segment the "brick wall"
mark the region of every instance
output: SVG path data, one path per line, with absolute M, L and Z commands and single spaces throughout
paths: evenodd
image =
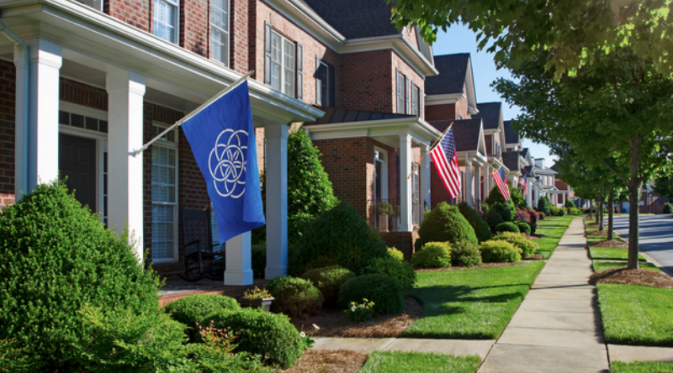
M 249 0 L 232 0 L 230 5 L 231 21 L 230 31 L 231 35 L 230 68 L 240 73 L 247 73 L 249 70 L 249 57 L 248 53 L 249 35 Z
M 456 104 L 442 104 L 440 105 L 435 105 L 425 106 L 425 119 L 428 121 L 451 120 L 457 119 L 456 112 Z
M 15 83 L 16 74 L 13 62 L 0 61 L 0 210 L 9 205 L 14 203 L 15 196 L 14 192 L 15 152 Z
M 209 0 L 180 0 L 180 45 L 187 50 L 202 56 L 209 57 L 209 29 L 210 25 L 209 18 Z
M 394 112 L 393 91 L 394 70 L 392 66 L 392 50 L 379 50 L 366 52 L 345 54 L 340 56 L 339 75 L 348 78 L 342 79 L 338 87 L 339 94 L 336 106 L 356 110 L 365 110 L 385 112 Z
M 151 32 L 151 15 L 150 11 L 151 7 L 151 0 L 113 0 L 104 2 L 104 12 L 115 18 L 120 20 L 143 31 Z
M 409 79 L 408 91 L 409 99 L 409 106 L 411 106 L 413 102 L 411 98 L 411 91 L 412 83 L 417 87 L 421 87 L 425 93 L 424 78 L 419 74 L 400 57 L 396 52 L 392 51 L 391 58 L 391 74 L 393 78 L 392 81 L 392 96 L 391 98 L 393 102 L 395 112 L 403 113 L 405 111 L 397 109 L 396 86 L 397 88 L 396 70 L 399 69 L 399 72 Z M 412 113 L 412 109 L 408 107 L 408 113 Z

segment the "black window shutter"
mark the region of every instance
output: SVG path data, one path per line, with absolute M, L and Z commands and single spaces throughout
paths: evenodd
M 321 60 L 317 55 L 315 61 L 316 62 L 315 69 L 315 73 L 316 91 L 315 95 L 316 99 L 316 103 L 318 106 L 322 106 L 322 99 L 321 95 L 322 91 L 321 82 Z
M 404 103 L 405 107 L 404 108 L 404 112 L 405 114 L 409 114 L 409 79 L 405 75 L 404 80 L 404 99 L 405 99 Z
M 298 43 L 296 49 L 297 56 L 296 59 L 297 68 L 296 66 L 297 76 L 297 85 L 296 83 L 297 98 L 302 101 L 303 97 L 303 53 L 302 55 L 303 49 L 302 44 Z
M 423 91 L 421 87 L 419 87 L 418 90 L 418 96 L 419 94 L 418 101 L 419 108 L 418 113 L 420 118 L 423 119 L 423 110 L 424 106 L 423 99 Z
M 264 71 L 264 84 L 271 84 L 271 25 L 267 22 L 265 22 L 265 35 L 264 46 L 265 56 Z
M 329 95 L 329 104 L 331 107 L 335 107 L 335 70 L 334 66 L 329 65 L 329 86 L 330 90 Z

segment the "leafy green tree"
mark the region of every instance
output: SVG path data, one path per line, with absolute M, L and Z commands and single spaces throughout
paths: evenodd
M 659 177 L 655 179 L 654 190 L 657 193 L 668 198 L 673 198 L 673 178 L 667 175 Z

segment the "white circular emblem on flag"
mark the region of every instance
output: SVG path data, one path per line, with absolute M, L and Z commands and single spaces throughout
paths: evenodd
M 245 193 L 245 182 L 246 162 L 245 157 L 247 150 L 248 135 L 246 131 L 240 130 L 235 131 L 231 129 L 226 129 L 220 133 L 215 142 L 215 145 L 209 156 L 209 168 L 213 181 L 216 190 L 220 196 L 225 197 L 239 198 Z

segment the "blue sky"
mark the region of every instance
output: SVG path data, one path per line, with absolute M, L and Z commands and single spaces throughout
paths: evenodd
M 493 55 L 484 51 L 477 52 L 476 34 L 463 25 L 454 25 L 446 32 L 440 32 L 433 47 L 433 51 L 435 55 L 440 55 L 458 53 L 470 53 L 472 62 L 476 88 L 477 102 L 485 102 L 502 101 L 504 119 L 507 120 L 516 118 L 520 111 L 519 107 L 509 107 L 500 96 L 490 86 L 493 81 L 500 77 L 511 78 L 511 76 L 507 70 L 497 70 L 493 59 Z M 530 148 L 533 156 L 537 158 L 545 158 L 545 162 L 547 166 L 553 165 L 553 160 L 558 157 L 552 157 L 549 153 L 549 149 L 546 145 L 534 143 L 526 139 L 523 139 L 523 146 Z

